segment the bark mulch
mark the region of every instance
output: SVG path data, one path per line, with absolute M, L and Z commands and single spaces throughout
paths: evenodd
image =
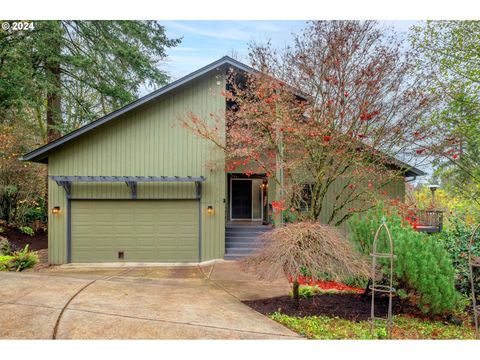
M 360 321 L 369 320 L 371 309 L 371 295 L 344 293 L 329 293 L 325 294 L 321 294 L 305 299 L 300 299 L 300 307 L 296 306 L 293 300 L 290 296 L 285 296 L 249 301 L 245 301 L 244 303 L 262 314 L 267 315 L 278 311 L 286 315 L 299 317 L 312 316 L 322 316 L 337 317 L 353 321 Z M 414 305 L 398 298 L 393 298 L 393 314 L 407 314 L 420 317 L 424 317 Z M 388 305 L 388 297 L 379 297 L 375 302 L 375 315 L 385 317 L 387 313 Z
M 9 241 L 14 246 L 15 250 L 19 250 L 24 248 L 28 243 L 29 247 L 29 250 L 33 250 L 35 251 L 49 248 L 48 247 L 48 237 L 47 233 L 41 229 L 36 232 L 34 236 L 30 236 L 21 232 L 21 231 L 16 228 L 3 228 L 6 230 L 2 233 L 0 233 L 0 236 L 6 237 Z

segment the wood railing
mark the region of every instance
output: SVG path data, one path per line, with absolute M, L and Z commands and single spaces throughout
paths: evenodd
M 441 232 L 443 227 L 443 218 L 444 210 L 438 209 L 413 209 L 414 214 L 413 217 L 415 221 L 415 229 L 418 231 L 433 233 Z

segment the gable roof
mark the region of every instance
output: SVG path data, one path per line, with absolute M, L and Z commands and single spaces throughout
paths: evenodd
M 253 68 L 225 55 L 220 59 L 209 64 L 171 83 L 141 98 L 92 122 L 81 127 L 59 138 L 36 149 L 24 155 L 21 159 L 26 161 L 30 161 L 48 163 L 48 154 L 65 144 L 99 127 L 116 119 L 122 115 L 143 105 L 159 98 L 171 92 L 176 89 L 180 88 L 190 82 L 216 70 L 232 68 L 249 73 L 257 72 Z
M 225 71 L 231 68 L 247 73 L 259 73 L 255 69 L 228 56 L 225 56 L 165 86 L 145 96 L 138 99 L 133 102 L 102 117 L 71 132 L 26 154 L 20 160 L 44 163 L 48 163 L 48 156 L 51 152 L 97 128 L 108 123 L 133 110 L 141 106 L 157 99 L 171 92 L 184 86 L 192 81 L 201 77 L 214 71 L 223 70 Z M 392 163 L 405 171 L 405 176 L 409 177 L 413 177 L 426 175 L 426 173 L 397 159 L 392 159 Z M 304 98 L 304 94 L 298 94 L 298 96 Z

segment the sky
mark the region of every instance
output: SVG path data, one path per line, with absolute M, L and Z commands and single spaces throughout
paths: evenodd
M 173 81 L 226 55 L 231 55 L 235 53 L 238 60 L 248 63 L 248 45 L 253 41 L 262 43 L 271 40 L 273 47 L 282 48 L 293 40 L 292 33 L 299 33 L 306 25 L 306 21 L 283 21 L 279 20 L 263 21 L 212 21 L 208 20 L 196 21 L 175 21 L 159 21 L 166 28 L 167 36 L 174 38 L 182 38 L 181 45 L 167 51 L 168 57 L 167 63 L 163 67 L 170 75 Z M 394 27 L 400 33 L 405 35 L 410 26 L 414 25 L 418 21 L 382 21 L 382 25 Z
M 184 76 L 226 55 L 232 56 L 235 52 L 235 58 L 248 64 L 248 45 L 253 41 L 261 43 L 270 40 L 274 47 L 280 49 L 291 42 L 293 38 L 292 33 L 299 33 L 306 25 L 306 21 L 282 21 L 278 20 L 264 21 L 213 21 L 209 20 L 193 21 L 181 21 L 171 20 L 159 22 L 166 27 L 167 36 L 171 38 L 182 38 L 181 42 L 177 47 L 167 50 L 168 59 L 166 64 L 162 65 L 162 69 L 167 71 L 172 81 Z M 392 27 L 402 36 L 406 37 L 410 27 L 421 22 L 419 21 L 380 21 L 381 26 Z M 143 88 L 140 95 L 145 95 L 155 89 Z M 419 167 L 430 174 L 431 170 L 429 166 L 424 165 Z

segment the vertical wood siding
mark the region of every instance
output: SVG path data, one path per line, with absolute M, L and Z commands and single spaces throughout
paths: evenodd
M 322 211 L 320 215 L 320 221 L 323 223 L 327 223 L 335 205 L 336 196 L 342 191 L 342 189 L 347 182 L 341 178 L 334 181 L 329 189 L 324 199 Z M 397 199 L 403 203 L 405 196 L 405 182 L 403 177 L 400 177 L 392 181 L 381 189 L 380 191 L 386 191 L 387 198 Z M 337 220 L 341 219 L 347 212 L 349 208 L 359 208 L 363 206 L 358 201 L 354 201 L 339 212 L 335 218 Z M 347 230 L 347 224 L 344 222 L 341 226 L 342 229 Z M 337 206 L 343 202 L 340 199 Z
M 203 185 L 203 191 L 201 203 L 202 253 L 202 261 L 224 257 L 225 206 L 223 202 L 226 195 L 225 191 L 224 154 L 209 142 L 197 137 L 179 125 L 179 120 L 189 112 L 205 117 L 212 113 L 224 116 L 225 100 L 221 93 L 225 86 L 224 75 L 217 73 L 194 82 L 188 86 L 120 117 L 63 147 L 49 156 L 49 175 L 70 175 L 155 176 L 204 176 L 208 179 Z M 61 214 L 49 216 L 49 262 L 53 264 L 66 263 L 66 201 L 64 189 L 49 179 L 49 201 L 51 206 L 61 206 Z M 138 198 L 191 198 L 195 196 L 195 185 L 190 183 L 139 184 L 138 183 Z M 129 188 L 124 184 L 73 184 L 72 196 L 90 198 L 130 198 Z M 219 165 L 215 170 L 207 169 L 206 164 L 213 161 Z M 215 210 L 214 215 L 207 215 L 206 209 L 211 204 Z

